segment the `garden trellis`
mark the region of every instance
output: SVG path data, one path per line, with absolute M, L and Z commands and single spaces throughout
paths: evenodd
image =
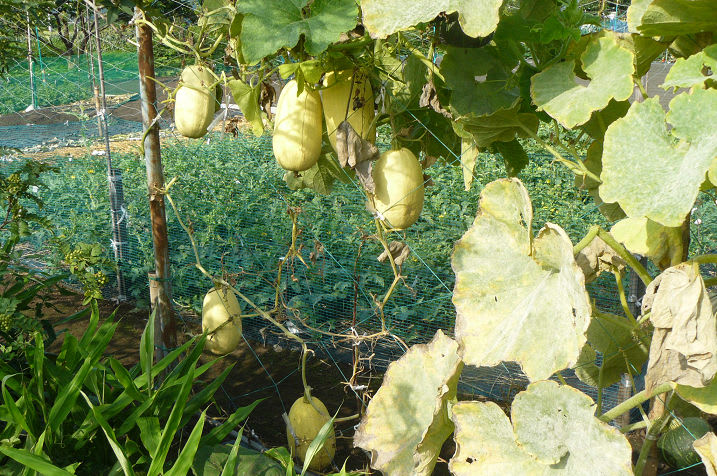
M 310 190 L 290 191 L 273 159 L 270 135 L 254 136 L 245 128 L 229 133 L 223 129 L 196 140 L 182 139 L 172 128 L 170 114 L 159 120 L 165 179 L 177 178 L 170 191 L 180 217 L 191 225 L 202 264 L 214 274 L 221 275 L 262 307 L 271 307 L 278 292 L 273 284 L 278 269 L 284 269 L 277 289 L 285 309 L 283 318 L 308 339 L 312 348 L 331 362 L 350 362 L 357 347 L 361 365 L 381 371 L 406 350 L 402 345 L 429 341 L 437 329 L 450 329 L 453 323 L 453 274 L 447 255 L 475 217 L 479 193 L 485 185 L 503 174 L 502 160 L 498 154 L 481 153 L 471 189 L 465 193 L 454 185 L 463 181 L 460 155 L 450 151 L 445 162 L 430 167 L 432 186 L 426 189 L 426 203 L 420 222 L 404 234 L 393 232 L 390 238 L 406 242 L 412 253 L 401 269 L 406 281 L 386 306 L 386 325 L 400 340 L 352 341 L 339 336 L 370 334 L 376 331 L 375 301 L 393 277 L 389 266 L 375 259 L 382 249 L 369 237 L 374 233 L 372 216 L 366 211 L 362 191 L 353 183 L 335 185 L 333 194 L 325 196 Z M 60 175 L 47 177 L 46 207 L 71 238 L 114 246 L 126 289 L 107 286 L 106 297 L 123 295 L 144 303 L 150 298 L 146 274 L 154 268 L 144 165 L 137 157 L 142 135 L 135 52 L 118 37 L 103 37 L 104 62 L 96 63 L 98 52 L 60 58 L 44 57 L 44 77 L 37 93 L 38 111 L 12 116 L 34 97 L 31 87 L 22 88 L 33 67 L 19 60 L 0 87 L 8 118 L 19 123 L 1 127 L 0 146 L 7 148 L 1 165 L 10 168 L 37 155 L 49 158 L 62 170 Z M 574 242 L 585 234 L 589 223 L 606 223 L 586 194 L 573 190 L 572 176 L 543 153 L 531 152 L 531 163 L 522 175 L 533 199 L 537 224 L 560 220 Z M 196 320 L 202 297 L 211 284 L 194 266 L 193 248 L 173 211 L 167 212 L 174 307 L 183 320 Z M 516 366 L 502 365 L 495 368 L 472 369 L 463 373 L 461 391 L 507 402 L 528 383 Z M 113 139 L 104 147 L 98 146 L 93 97 L 93 75 L 103 65 L 109 101 L 104 129 Z M 248 346 L 258 342 L 290 344 L 258 316 L 243 320 Z M 589 287 L 598 308 L 607 311 L 619 309 L 614 282 L 603 278 Z M 171 54 L 157 55 L 156 71 L 160 82 L 172 85 L 182 66 L 181 57 Z M 112 153 L 111 177 L 121 177 L 124 203 L 108 202 L 109 188 L 101 170 Z M 281 263 L 291 243 L 293 224 L 300 230 L 295 243 L 304 262 Z M 558 203 L 561 193 L 584 199 L 582 206 L 564 210 Z M 701 227 L 714 226 L 714 216 L 705 208 L 694 211 Z M 604 410 L 617 405 L 616 385 L 601 395 Z M 713 243 L 702 241 L 700 228 L 693 229 L 694 247 L 703 252 L 711 250 Z M 566 372 L 567 381 L 596 397 L 596 393 Z M 120 223 L 127 229 L 114 236 L 108 218 L 111 209 L 114 224 Z M 38 118 L 43 124 L 28 126 L 20 123 L 27 117 Z M 230 100 L 226 102 L 228 118 L 239 117 Z M 403 68 L 407 57 L 397 54 L 395 69 Z M 416 115 L 412 124 L 433 135 Z M 112 145 L 122 140 L 124 150 L 112 150 Z M 357 381 L 349 388 L 360 399 Z M 384 150 L 390 146 L 385 139 L 378 147 Z M 336 336 L 313 332 L 317 327 Z M 294 396 L 281 396 L 288 404 Z M 65 120 L 72 115 L 84 120 Z

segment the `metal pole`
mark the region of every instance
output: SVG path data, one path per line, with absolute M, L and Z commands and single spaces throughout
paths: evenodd
M 26 11 L 27 31 L 28 63 L 29 61 L 30 79 L 31 93 L 32 97 L 31 110 L 37 109 L 37 96 L 34 75 L 33 58 L 32 54 L 31 31 L 29 15 L 29 12 Z
M 124 254 L 122 248 L 124 244 L 118 222 L 120 219 L 119 214 L 124 204 L 118 201 L 117 186 L 118 180 L 121 180 L 121 176 L 116 176 L 116 172 L 112 165 L 109 136 L 106 112 L 106 102 L 101 45 L 99 34 L 98 17 L 96 3 L 92 0 L 95 35 L 95 44 L 97 52 L 99 81 L 101 96 L 101 109 L 98 116 L 101 119 L 105 145 L 105 151 L 107 163 L 111 217 L 112 232 L 113 236 L 112 241 L 112 246 L 114 253 L 115 262 L 117 265 L 117 277 L 118 301 L 126 301 L 125 285 L 122 268 L 122 257 Z
M 144 130 L 144 158 L 146 166 L 155 261 L 155 275 L 149 278 L 157 284 L 157 296 L 153 303 L 156 314 L 155 320 L 156 324 L 155 335 L 160 336 L 162 344 L 155 349 L 155 358 L 162 358 L 169 349 L 176 347 L 176 324 L 171 302 L 171 276 L 169 262 L 168 239 L 165 206 L 163 195 L 164 181 L 160 150 L 159 132 L 157 123 L 156 96 L 155 83 L 150 79 L 155 77 L 152 31 L 148 26 L 134 24 L 138 46 L 138 60 L 141 102 Z M 135 18 L 141 16 L 141 10 L 135 6 Z
M 38 55 L 39 63 L 41 68 L 42 78 L 43 83 L 46 83 L 45 69 L 41 53 L 41 47 L 39 37 L 39 31 L 37 26 L 35 26 L 36 42 L 37 43 Z

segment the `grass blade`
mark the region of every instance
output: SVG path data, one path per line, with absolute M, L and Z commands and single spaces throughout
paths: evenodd
M 83 396 L 93 415 L 102 429 L 114 453 L 124 472 L 125 476 L 134 476 L 134 472 L 132 468 L 116 438 L 113 430 L 109 424 L 102 415 L 91 402 L 90 400 L 84 392 L 80 391 L 80 394 Z
M 259 399 L 247 406 L 238 408 L 224 423 L 214 428 L 203 437 L 200 443 L 201 446 L 207 445 L 212 446 L 221 443 L 231 431 L 239 425 L 239 423 L 246 419 L 253 410 L 263 399 Z
M 19 463 L 36 471 L 44 476 L 74 476 L 73 474 L 52 464 L 48 459 L 34 454 L 24 449 L 18 449 L 4 446 L 0 446 L 0 452 Z
M 244 427 L 243 427 L 238 430 L 238 433 L 229 455 L 227 460 L 220 475 L 221 476 L 234 476 L 238 458 L 238 452 L 240 445 Z
M 14 375 L 7 375 L 2 380 L 2 392 L 3 400 L 13 421 L 23 430 L 25 431 L 35 439 L 35 434 L 30 428 L 26 420 L 20 411 L 15 401 L 10 394 L 6 385 L 6 381 Z
M 317 435 L 308 447 L 304 461 L 303 468 L 300 476 L 304 476 L 314 456 L 322 450 L 326 441 L 331 435 L 333 432 L 333 427 L 334 417 L 333 417 L 325 423 L 320 430 Z
M 153 368 L 153 364 L 155 340 L 155 334 L 154 334 L 156 310 L 153 310 L 150 314 L 150 316 L 141 337 L 140 348 L 140 365 L 147 377 L 148 387 L 147 385 L 149 397 L 151 397 L 154 383 L 152 370 Z
M 171 469 L 166 474 L 166 476 L 183 476 L 187 475 L 195 456 L 201 436 L 204 425 L 206 415 L 206 411 L 201 414 L 185 445 Z

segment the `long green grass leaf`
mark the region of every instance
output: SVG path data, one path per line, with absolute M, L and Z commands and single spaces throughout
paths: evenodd
M 134 476 L 134 472 L 131 465 L 116 438 L 113 430 L 107 421 L 92 403 L 84 392 L 80 391 L 80 393 L 85 400 L 95 418 L 102 429 L 114 453 L 124 472 L 125 476 Z
M 34 432 L 30 428 L 25 418 L 19 409 L 15 401 L 10 394 L 6 385 L 6 381 L 14 375 L 7 375 L 2 380 L 2 394 L 4 403 L 8 410 L 13 422 L 30 435 L 35 438 Z
M 114 373 L 114 376 L 123 387 L 127 395 L 140 402 L 143 402 L 147 397 L 140 392 L 127 370 L 120 362 L 113 358 L 109 358 L 109 363 Z
M 308 447 L 305 457 L 302 471 L 300 476 L 304 476 L 314 456 L 322 450 L 326 441 L 332 434 L 334 430 L 333 426 L 334 418 L 336 417 L 331 417 L 321 428 L 317 435 Z
M 91 313 L 89 322 L 87 327 L 85 331 L 80 339 L 79 344 L 80 348 L 86 348 L 89 343 L 94 335 L 97 329 L 99 322 L 99 310 L 98 306 L 97 301 L 93 299 L 90 306 Z
M 153 366 L 155 339 L 155 326 L 156 308 L 150 314 L 150 316 L 141 337 L 140 348 L 140 365 L 147 378 L 148 385 L 147 387 L 149 396 L 151 397 L 153 389 L 154 382 L 153 378 L 155 374 L 152 373 Z
M 238 433 L 227 460 L 221 472 L 220 476 L 234 476 L 238 458 L 238 452 L 240 445 L 244 428 L 243 427 L 238 430 L 237 434 Z
M 233 431 L 240 423 L 246 419 L 253 410 L 263 399 L 259 399 L 248 405 L 237 409 L 225 422 L 209 431 L 202 439 L 200 443 L 201 446 L 212 446 L 221 443 L 231 431 Z
M 166 474 L 166 476 L 183 476 L 187 475 L 195 456 L 201 436 L 206 416 L 206 411 L 201 414 L 199 419 L 195 425 L 177 459 L 171 469 Z
M 198 392 L 188 401 L 184 411 L 186 420 L 188 415 L 192 415 L 198 411 L 201 407 L 211 399 L 217 390 L 225 380 L 235 365 L 233 364 L 226 368 L 223 372 L 208 385 L 202 388 L 202 390 Z
M 73 474 L 52 464 L 48 459 L 34 454 L 27 450 L 8 447 L 0 446 L 0 452 L 19 463 L 32 469 L 44 476 L 73 476 Z

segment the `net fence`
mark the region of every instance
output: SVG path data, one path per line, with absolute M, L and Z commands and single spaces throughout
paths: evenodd
M 376 300 L 394 280 L 390 265 L 377 261 L 382 246 L 371 236 L 376 232 L 362 192 L 355 183 L 336 183 L 331 195 L 289 189 L 273 156 L 270 133 L 257 137 L 240 127 L 227 134 L 224 125 L 242 120 L 228 98 L 226 113 L 215 130 L 201 139 L 184 139 L 174 132 L 170 113 L 161 120 L 163 169 L 166 179 L 178 178 L 171 191 L 180 215 L 193 231 L 201 263 L 215 275 L 222 275 L 263 309 L 272 308 L 277 296 L 286 307 L 281 319 L 310 341 L 314 350 L 336 364 L 352 360 L 356 343 L 336 335 L 367 335 L 377 331 Z M 121 192 L 119 241 L 113 238 L 110 222 L 107 158 L 95 112 L 96 58 L 93 52 L 35 60 L 33 73 L 27 60 L 17 60 L 0 84 L 0 172 L 9 173 L 25 160 L 48 160 L 60 170 L 47 176 L 40 194 L 58 231 L 73 242 L 102 243 L 110 257 L 118 249 L 126 296 L 141 306 L 150 304 L 147 275 L 154 267 L 145 166 L 139 152 L 142 129 L 138 89 L 136 52 L 127 49 L 122 37 L 108 37 L 103 48 L 112 162 Z M 454 280 L 450 259 L 454 244 L 473 223 L 482 187 L 506 174 L 501 156 L 483 153 L 478 158 L 472 186 L 464 191 L 459 157 L 449 157 L 428 169 L 433 185 L 427 188 L 422 218 L 407 231 L 389 236 L 410 246 L 411 254 L 400 270 L 404 278 L 385 308 L 387 328 L 408 345 L 430 341 L 437 330 L 451 331 L 456 317 L 452 299 Z M 534 209 L 536 230 L 548 221 L 562 225 L 575 243 L 595 224 L 609 226 L 588 194 L 575 188 L 573 175 L 550 157 L 534 149 L 529 166 L 519 175 L 530 193 Z M 212 284 L 197 270 L 191 243 L 170 207 L 167 211 L 174 305 L 182 319 L 195 324 L 200 320 L 202 298 Z M 462 393 L 507 402 L 529 383 L 517 366 L 508 364 L 490 368 L 467 368 L 460 379 Z M 709 195 L 701 195 L 693 213 L 692 246 L 695 253 L 713 250 L 717 218 Z M 370 366 L 381 371 L 406 351 L 398 340 L 359 343 L 359 352 L 370 357 Z M 620 315 L 622 309 L 613 275 L 604 275 L 587 287 L 598 309 Z M 251 341 L 264 343 L 285 342 L 260 316 L 243 319 L 244 333 Z M 175 85 L 183 60 L 167 53 L 156 56 L 157 77 L 170 87 Z M 292 240 L 292 211 L 296 215 L 298 251 L 302 259 L 282 260 Z M 618 404 L 619 384 L 603 390 L 603 411 Z M 565 380 L 595 398 L 598 392 L 567 371 Z M 32 236 L 34 248 L 44 249 L 49 236 L 39 233 Z M 655 63 L 656 82 L 670 65 Z M 109 299 L 118 296 L 112 284 L 104 292 Z M 642 369 L 633 369 L 639 389 Z M 27 81 L 32 73 L 36 86 L 33 92 Z M 637 290 L 627 290 L 635 301 Z

